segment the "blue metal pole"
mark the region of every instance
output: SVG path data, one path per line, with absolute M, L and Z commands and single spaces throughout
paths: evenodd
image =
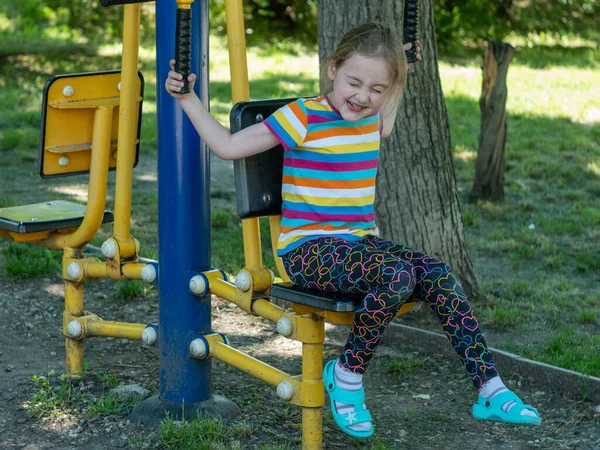
M 177 5 L 175 0 L 161 0 L 156 2 L 157 103 L 158 137 L 159 281 L 160 400 L 180 404 L 190 405 L 211 398 L 211 362 L 194 360 L 189 357 L 189 344 L 193 338 L 210 330 L 211 324 L 210 295 L 200 299 L 190 293 L 188 286 L 190 271 L 208 270 L 210 263 L 210 225 L 209 158 L 208 151 L 177 101 L 165 91 L 164 82 L 170 69 L 169 61 L 174 58 L 175 40 L 175 13 Z M 192 5 L 192 34 L 191 71 L 199 76 L 194 89 L 204 103 L 208 105 L 208 0 L 196 0 Z

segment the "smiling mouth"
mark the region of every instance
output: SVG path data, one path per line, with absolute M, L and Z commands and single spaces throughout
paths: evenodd
M 362 110 L 368 108 L 365 106 L 358 105 L 350 101 L 347 101 L 348 105 L 353 109 Z

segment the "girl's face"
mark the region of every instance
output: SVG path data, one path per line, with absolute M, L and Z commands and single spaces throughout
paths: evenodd
M 387 94 L 391 84 L 389 67 L 384 58 L 376 56 L 367 56 L 355 53 L 337 68 L 330 62 L 327 71 L 328 77 L 333 83 L 333 91 L 328 95 L 329 99 L 345 120 L 352 122 L 376 114 L 384 104 L 387 99 Z

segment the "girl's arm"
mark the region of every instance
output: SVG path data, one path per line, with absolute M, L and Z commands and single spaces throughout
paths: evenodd
M 226 160 L 238 159 L 260 153 L 276 146 L 280 143 L 264 123 L 258 123 L 233 134 L 213 118 L 193 90 L 188 94 L 178 94 L 179 90 L 183 85 L 182 76 L 172 70 L 169 74 L 165 85 L 168 92 L 180 101 L 180 104 L 204 142 L 219 158 Z M 195 74 L 191 74 L 188 80 L 192 89 L 196 78 Z M 170 61 L 173 69 L 174 61 Z
M 381 113 L 384 123 L 382 135 L 382 139 L 387 138 L 392 132 L 397 114 L 401 98 L 389 98 L 382 108 Z M 416 60 L 417 62 L 422 60 L 421 52 L 420 41 L 416 39 L 415 43 L 416 49 Z M 403 45 L 406 51 L 412 48 L 412 43 L 407 43 Z M 409 71 L 413 64 L 409 64 L 408 67 Z
M 264 123 L 258 123 L 233 134 L 213 118 L 199 99 L 193 91 L 179 102 L 204 142 L 219 158 L 226 160 L 238 159 L 260 153 L 276 146 L 280 143 Z
M 381 138 L 384 139 L 388 137 L 391 133 L 393 129 L 398 110 L 399 104 L 399 99 L 389 99 L 381 110 L 381 114 L 383 121 L 383 130 Z

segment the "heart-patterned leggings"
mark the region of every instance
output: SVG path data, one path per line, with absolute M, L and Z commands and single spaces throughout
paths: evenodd
M 491 355 L 470 305 L 461 286 L 448 265 L 397 243 L 369 236 L 359 241 L 350 241 L 333 237 L 327 237 L 310 240 L 282 257 L 285 270 L 294 283 L 303 288 L 327 292 L 362 294 L 364 299 L 357 309 L 347 342 L 341 351 L 340 360 L 345 367 L 356 373 L 364 373 L 380 341 L 385 327 L 396 315 L 402 304 L 408 301 L 418 300 L 426 302 L 435 313 L 445 334 L 458 355 L 477 389 L 488 380 L 498 375 Z

